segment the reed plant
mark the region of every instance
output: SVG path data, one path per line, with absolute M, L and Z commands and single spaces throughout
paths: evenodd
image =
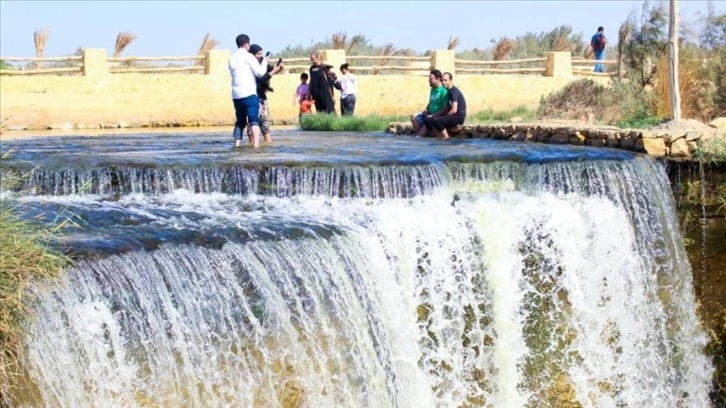
M 128 31 L 118 32 L 116 39 L 114 49 L 113 58 L 120 57 L 121 53 L 125 50 L 127 46 L 131 44 L 138 37 Z
M 0 195 L 0 292 L 0 405 L 9 404 L 15 386 L 19 383 L 18 379 L 22 374 L 20 359 L 22 352 L 22 340 L 27 321 L 31 316 L 33 298 L 29 289 L 57 281 L 69 261 L 66 256 L 50 248 L 51 239 L 70 219 L 61 214 L 55 219 L 43 224 L 38 220 L 29 221 L 24 209 L 17 202 L 8 197 L 8 192 L 17 187 L 23 177 L 16 172 L 0 167 L 0 183 L 3 191 Z M 5 153 L 0 159 L 5 161 L 10 153 Z
M 33 36 L 34 40 L 34 46 L 36 54 L 36 58 L 43 58 L 45 50 L 46 43 L 48 38 L 49 28 L 44 27 L 35 31 Z M 42 65 L 42 61 L 35 61 L 35 68 L 40 69 Z
M 215 39 L 211 37 L 211 33 L 206 33 L 203 39 L 197 54 L 199 56 L 206 56 L 207 52 L 211 50 L 216 48 L 220 43 L 220 41 Z M 204 60 L 197 60 L 196 65 L 204 65 Z

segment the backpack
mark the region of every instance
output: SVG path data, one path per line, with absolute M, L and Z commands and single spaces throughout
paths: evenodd
M 602 35 L 597 35 L 593 40 L 591 44 L 593 50 L 597 51 L 605 49 L 606 40 L 605 36 L 601 34 Z

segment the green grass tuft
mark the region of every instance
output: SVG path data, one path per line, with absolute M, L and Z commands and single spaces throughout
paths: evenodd
M 409 119 L 404 116 L 389 116 L 371 115 L 358 117 L 354 116 L 338 116 L 330 114 L 314 114 L 301 117 L 301 128 L 304 130 L 329 131 L 382 131 L 386 129 L 390 122 L 405 121 Z
M 301 117 L 301 128 L 304 130 L 327 131 L 384 131 L 391 122 L 409 122 L 410 118 L 404 115 L 392 116 L 371 115 L 358 117 L 354 116 L 341 116 L 326 114 L 314 114 Z M 536 116 L 536 110 L 527 108 L 526 106 L 520 106 L 508 111 L 496 111 L 490 109 L 472 114 L 467 117 L 466 123 L 479 123 L 502 122 L 518 116 L 523 120 L 534 119 Z
M 626 129 L 644 129 L 659 125 L 663 122 L 663 118 L 656 116 L 648 116 L 642 117 L 635 117 L 625 118 L 617 122 L 616 125 L 621 128 Z
M 519 116 L 523 120 L 536 119 L 537 110 L 528 108 L 525 106 L 521 105 L 510 110 L 504 111 L 496 111 L 490 108 L 486 110 L 474 113 L 467 116 L 466 122 L 479 124 L 499 122 L 503 122 Z

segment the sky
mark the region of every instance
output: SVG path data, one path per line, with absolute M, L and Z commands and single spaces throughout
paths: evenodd
M 49 31 L 45 52 L 46 57 L 72 54 L 77 48 L 105 48 L 108 55 L 113 51 L 116 35 L 122 31 L 129 31 L 139 37 L 124 50 L 124 56 L 184 56 L 196 54 L 206 32 L 221 42 L 218 48 L 233 50 L 235 37 L 241 33 L 249 34 L 253 42 L 274 53 L 290 45 L 307 45 L 323 40 L 334 32 L 343 31 L 349 35 L 362 34 L 375 45 L 392 43 L 399 48 L 410 48 L 420 52 L 430 49 L 445 49 L 451 36 L 458 36 L 461 41 L 458 50 L 490 47 L 491 40 L 506 36 L 513 37 L 529 32 L 541 33 L 562 25 L 571 25 L 575 33 L 582 33 L 584 42 L 602 25 L 611 43 L 617 40 L 617 29 L 630 12 L 641 9 L 643 1 L 622 0 L 516 1 L 272 1 L 21 1 L 0 0 L 0 57 L 34 57 L 33 32 L 45 26 Z M 706 13 L 708 1 L 694 0 L 680 0 L 680 11 L 683 22 L 694 22 Z M 726 13 L 726 0 L 712 0 L 717 11 Z

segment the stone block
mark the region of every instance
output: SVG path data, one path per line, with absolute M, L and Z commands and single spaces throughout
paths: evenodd
M 678 157 L 683 158 L 690 157 L 691 155 L 685 138 L 680 138 L 673 142 L 670 146 L 670 157 Z M 653 155 L 652 153 L 648 152 L 649 154 Z
M 649 154 L 653 156 L 660 157 L 664 156 L 667 154 L 665 142 L 663 138 L 645 138 L 641 139 L 643 144 L 643 149 Z

